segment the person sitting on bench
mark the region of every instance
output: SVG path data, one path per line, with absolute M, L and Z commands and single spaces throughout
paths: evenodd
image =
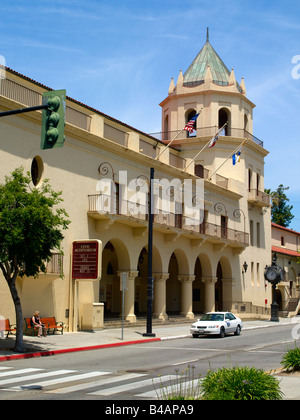
M 31 319 L 31 326 L 34 328 L 38 328 L 38 337 L 41 337 L 43 332 L 44 337 L 48 336 L 47 335 L 47 330 L 44 324 L 42 324 L 39 314 L 39 311 L 35 311 Z

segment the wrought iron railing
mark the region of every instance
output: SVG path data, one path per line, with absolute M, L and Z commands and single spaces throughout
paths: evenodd
M 206 138 L 212 137 L 218 132 L 219 128 L 216 126 L 209 127 L 200 127 L 193 131 L 191 134 L 187 131 L 173 131 L 152 133 L 148 134 L 161 141 L 170 141 L 176 136 L 177 140 L 189 138 L 201 137 Z M 245 139 L 249 139 L 253 141 L 260 146 L 263 147 L 263 141 L 262 141 L 246 130 L 237 128 L 227 127 L 225 131 L 225 128 L 220 134 L 220 136 L 227 137 L 232 137 Z
M 210 223 L 197 220 L 179 213 L 171 212 L 165 212 L 157 208 L 154 217 L 154 223 L 160 225 L 184 230 L 190 232 L 206 235 L 213 237 L 225 239 L 234 242 L 243 244 L 247 246 L 249 245 L 249 234 L 238 230 L 225 227 Z M 88 195 L 88 212 L 104 215 L 116 214 L 122 217 L 147 221 L 148 219 L 148 208 L 147 204 L 138 204 L 129 200 L 119 200 L 118 196 L 111 196 L 103 194 Z

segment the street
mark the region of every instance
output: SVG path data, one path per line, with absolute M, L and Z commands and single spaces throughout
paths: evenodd
M 186 380 L 197 379 L 204 376 L 208 369 L 216 369 L 223 366 L 253 366 L 267 371 L 279 368 L 282 357 L 287 350 L 296 346 L 291 333 L 293 325 L 278 326 L 270 328 L 256 329 L 243 331 L 241 336 L 227 336 L 222 339 L 215 337 L 186 338 L 146 343 L 118 348 L 111 348 L 46 357 L 9 361 L 0 363 L 0 400 L 31 400 L 66 399 L 70 400 L 83 399 L 118 400 L 148 400 L 157 398 L 161 388 L 172 384 L 178 375 L 183 376 L 187 374 L 189 365 L 193 373 L 193 378 L 187 376 Z

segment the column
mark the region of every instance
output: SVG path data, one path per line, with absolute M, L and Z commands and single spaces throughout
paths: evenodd
M 217 282 L 217 278 L 215 277 L 202 277 L 201 280 L 204 284 L 205 285 L 204 296 L 204 312 L 210 312 L 215 311 L 215 283 Z
M 180 315 L 184 316 L 193 320 L 194 316 L 192 304 L 192 284 L 195 279 L 195 276 L 185 275 L 180 275 L 179 274 L 178 279 L 181 283 L 181 310 Z
M 169 277 L 169 273 L 153 273 L 154 281 L 154 304 L 153 317 L 155 317 L 164 320 L 168 319 L 168 316 L 166 312 L 166 282 Z
M 126 271 L 127 275 L 127 285 L 124 298 L 125 298 L 124 307 L 124 318 L 132 323 L 136 323 L 136 315 L 134 314 L 134 310 L 135 288 L 135 279 L 138 275 L 138 271 L 129 271 L 123 270 L 125 271 L 118 271 L 118 275 L 119 275 L 121 280 L 122 272 Z

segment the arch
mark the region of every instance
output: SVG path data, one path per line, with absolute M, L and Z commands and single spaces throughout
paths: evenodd
M 221 135 L 230 136 L 231 118 L 231 113 L 229 109 L 225 108 L 221 108 L 220 110 L 219 108 L 218 119 L 219 128 L 223 127 L 223 126 L 227 121 L 228 123 L 224 129 L 224 135 L 222 131 L 221 134 Z
M 199 257 L 198 256 L 195 263 L 194 276 L 195 274 L 195 279 L 193 283 L 193 312 L 196 313 L 203 313 L 204 311 L 204 284 L 202 281 L 202 275 L 203 277 L 202 270 L 202 265 Z
M 179 271 L 179 266 L 177 257 L 175 253 L 173 252 L 169 260 L 169 265 L 168 269 L 169 277 L 166 282 L 166 312 L 169 314 L 179 314 L 181 309 L 181 285 L 178 279 Z
M 169 115 L 166 115 L 164 119 L 163 134 L 163 139 L 161 140 L 168 140 L 169 138 Z
M 172 256 L 174 253 L 176 257 L 178 262 L 178 274 L 181 275 L 185 275 L 190 273 L 189 261 L 187 256 L 183 249 L 174 249 Z
M 104 317 L 119 317 L 121 310 L 121 306 L 122 304 L 121 299 L 120 282 L 119 271 L 127 270 L 131 267 L 129 255 L 126 245 L 119 239 L 115 238 L 107 241 L 105 245 L 103 243 L 102 260 L 102 276 L 99 285 L 99 301 L 104 303 Z
M 106 244 L 104 245 L 103 243 L 103 251 L 106 247 L 106 246 L 110 247 L 112 246 L 115 251 L 116 251 L 118 260 L 118 269 L 121 270 L 128 270 L 131 266 L 130 256 L 127 248 L 123 241 L 117 238 L 113 238 L 109 240 L 108 240 Z
M 146 244 L 142 248 L 138 256 L 137 261 L 136 270 L 137 268 L 138 275 L 135 280 L 135 287 L 134 304 L 135 308 L 134 311 L 136 315 L 147 312 L 147 297 L 148 275 L 148 248 Z M 153 247 L 152 270 L 154 278 L 155 273 L 162 273 L 162 262 L 160 254 L 158 249 L 154 245 Z
M 196 115 L 196 110 L 192 109 L 189 109 L 185 114 L 185 124 L 187 124 L 190 120 L 190 119 Z M 193 137 L 197 136 L 197 118 L 194 124 L 194 130 L 192 132 L 186 131 L 187 135 L 187 137 Z
M 216 274 L 217 281 L 215 285 L 215 310 L 219 311 L 226 310 L 230 309 L 227 307 L 231 307 L 232 299 L 232 271 L 229 259 L 223 255 L 220 259 L 217 265 Z
M 212 277 L 213 272 L 212 269 L 211 263 L 209 258 L 206 254 L 202 253 L 198 256 L 198 257 L 201 264 L 202 274 L 203 277 Z
M 222 268 L 223 278 L 230 279 L 232 278 L 232 271 L 229 259 L 226 257 L 224 256 L 220 258 L 219 263 L 220 263 Z

